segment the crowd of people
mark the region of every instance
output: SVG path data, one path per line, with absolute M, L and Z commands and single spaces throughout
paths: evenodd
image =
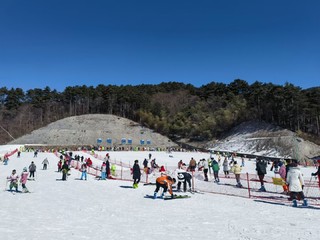
M 177 192 L 182 191 L 181 187 L 183 184 L 183 191 L 192 191 L 192 185 L 193 171 L 203 172 L 203 181 L 209 181 L 209 174 L 213 174 L 213 182 L 220 184 L 219 172 L 222 167 L 224 178 L 230 178 L 230 173 L 233 173 L 236 181 L 235 186 L 242 188 L 241 177 L 242 170 L 245 165 L 245 157 L 238 158 L 235 154 L 228 155 L 218 154 L 214 157 L 212 153 L 209 158 L 197 160 L 192 157 L 188 164 L 180 160 L 177 165 L 177 170 L 174 175 L 167 174 L 164 166 L 160 166 L 156 163 L 156 159 L 149 153 L 142 163 L 144 168 L 140 168 L 139 160 L 135 160 L 131 170 L 133 181 L 133 188 L 138 188 L 142 174 L 150 174 L 157 171 L 161 174 L 156 180 L 156 188 L 154 192 L 154 198 L 156 198 L 158 191 L 162 188 L 162 195 L 168 191 L 172 196 L 172 185 L 177 182 Z M 306 207 L 308 203 L 304 195 L 303 190 L 305 183 L 297 162 L 296 160 L 291 160 L 277 159 L 272 161 L 270 170 L 278 174 L 282 180 L 283 193 L 288 194 L 289 198 L 293 202 L 293 206 L 297 206 L 297 201 L 301 200 Z M 61 180 L 66 181 L 71 167 L 71 160 L 79 161 L 81 164 L 80 170 L 81 174 L 80 180 L 87 180 L 88 167 L 92 167 L 92 160 L 79 155 L 73 156 L 72 152 L 61 152 L 58 164 L 58 172 L 62 173 Z M 33 160 L 28 167 L 24 167 L 20 175 L 14 169 L 11 174 L 7 179 L 9 183 L 9 191 L 18 191 L 19 181 L 20 181 L 23 192 L 29 192 L 26 186 L 27 180 L 35 180 L 36 177 L 37 167 Z M 263 192 L 267 191 L 265 184 L 265 176 L 268 171 L 268 166 L 270 162 L 262 157 L 256 157 L 256 170 L 260 185 L 259 191 Z M 103 160 L 100 169 L 101 174 L 98 180 L 105 180 L 110 177 L 113 170 L 110 161 L 110 156 L 108 152 Z M 42 162 L 42 170 L 48 170 L 49 162 L 46 157 Z M 320 178 L 320 168 L 311 175 Z M 34 151 L 34 158 L 38 158 L 38 151 Z M 18 159 L 22 155 L 18 150 Z M 6 158 L 4 164 L 8 164 L 8 158 Z M 241 159 L 241 164 L 238 163 L 237 159 Z M 320 159 L 317 164 L 320 165 Z

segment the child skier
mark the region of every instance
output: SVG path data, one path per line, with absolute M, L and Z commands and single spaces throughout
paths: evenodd
M 106 162 L 103 162 L 102 166 L 101 167 L 101 175 L 100 179 L 102 180 L 106 180 L 106 173 L 107 171 L 106 166 Z
M 24 166 L 23 171 L 21 174 L 20 181 L 22 185 L 22 192 L 26 193 L 29 192 L 29 191 L 26 186 L 26 184 L 28 177 L 29 174 L 27 170 L 27 167 L 25 167 Z
M 13 171 L 12 169 L 12 173 L 11 175 L 7 177 L 7 180 L 10 182 L 9 189 L 11 192 L 13 187 L 14 189 L 15 187 L 17 193 L 18 191 L 18 185 L 19 175 L 17 174 L 15 168 Z
M 220 179 L 219 181 L 219 174 L 218 176 L 220 168 L 220 167 L 218 163 L 215 159 L 213 159 L 211 164 L 212 164 L 211 166 L 214 174 L 215 182 L 218 183 L 219 183 Z

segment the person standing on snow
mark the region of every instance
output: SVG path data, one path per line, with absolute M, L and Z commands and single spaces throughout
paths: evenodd
M 203 159 L 200 160 L 200 169 L 202 169 L 204 174 L 204 181 L 208 181 L 208 173 L 209 167 L 208 162 L 207 160 L 203 158 Z
M 162 198 L 164 197 L 164 193 L 166 193 L 168 189 L 170 194 L 173 199 L 172 185 L 176 182 L 176 179 L 166 175 L 164 175 L 159 177 L 156 180 L 156 189 L 155 189 L 153 198 L 156 199 L 157 195 L 158 192 L 160 188 L 163 188 L 163 191 L 161 197 Z
M 47 166 L 49 165 L 49 162 L 47 158 L 45 158 L 42 163 L 43 165 L 43 170 L 47 170 Z
M 189 163 L 189 168 L 188 166 L 189 171 L 192 171 L 190 172 L 195 171 L 197 164 L 196 160 L 192 157 Z
M 70 169 L 67 161 L 64 161 L 64 165 L 63 163 L 61 170 L 62 172 L 62 180 L 65 181 L 67 180 L 67 175 Z
M 187 189 L 187 183 L 189 187 L 189 191 L 193 190 L 191 188 L 191 181 L 192 177 L 190 173 L 186 172 L 178 172 L 177 175 L 178 182 L 177 185 L 177 190 L 178 192 L 181 191 L 181 185 L 183 182 L 183 189 L 185 193 Z
M 318 165 L 318 167 L 317 172 L 311 174 L 311 176 L 318 176 L 318 181 L 319 187 L 320 189 L 320 158 L 318 161 L 317 159 Z
M 102 180 L 106 180 L 106 170 L 107 172 L 106 168 L 106 164 L 104 161 L 101 167 L 101 175 L 100 179 Z
M 80 180 L 83 180 L 83 177 L 86 181 L 87 179 L 87 167 L 86 163 L 83 163 L 81 166 L 81 172 L 82 172 Z
M 216 183 L 219 183 L 220 179 L 219 181 L 219 173 L 220 167 L 218 163 L 215 159 L 212 159 L 211 166 L 214 174 L 214 178 Z
M 9 187 L 9 191 L 12 191 L 12 188 L 15 188 L 17 193 L 18 191 L 18 185 L 19 175 L 17 174 L 15 168 L 13 171 L 12 169 L 12 173 L 11 175 L 7 177 L 7 180 L 10 182 Z
M 229 174 L 230 168 L 230 166 L 227 158 L 225 156 L 223 163 L 222 162 L 223 168 L 223 170 L 226 178 L 230 178 Z
M 240 179 L 240 175 L 242 170 L 241 166 L 236 162 L 238 161 L 234 161 L 231 170 L 235 175 L 236 181 L 237 182 L 236 186 L 241 188 L 242 186 Z
M 27 170 L 27 167 L 25 167 L 24 166 L 23 171 L 21 174 L 20 181 L 22 185 L 22 192 L 26 193 L 29 192 L 29 191 L 26 186 L 26 184 L 28 177 L 29 174 Z
M 287 174 L 287 177 L 286 182 L 288 183 L 289 187 L 290 196 L 289 200 L 292 200 L 293 202 L 293 207 L 297 207 L 297 200 L 303 200 L 303 206 L 307 206 L 308 204 L 303 192 L 304 184 L 304 180 L 300 170 L 296 161 L 293 161 L 293 162 Z
M 257 158 L 256 167 L 257 175 L 258 175 L 260 183 L 261 183 L 261 188 L 258 190 L 261 191 L 265 192 L 266 190 L 264 186 L 264 177 L 266 173 L 267 175 L 267 161 L 263 160 L 263 159 L 259 157 Z
M 132 170 L 133 178 L 133 187 L 134 189 L 138 188 L 138 185 L 140 181 L 141 175 L 140 167 L 138 163 L 138 160 L 135 160 L 134 163 Z
M 36 166 L 34 162 L 32 161 L 30 165 L 29 166 L 29 174 L 30 172 L 29 178 L 33 180 L 35 179 Z

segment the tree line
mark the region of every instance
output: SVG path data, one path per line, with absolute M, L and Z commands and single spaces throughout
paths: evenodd
M 25 91 L 20 88 L 0 88 L 0 143 L 3 144 L 57 120 L 67 117 L 85 114 L 113 114 L 130 119 L 169 137 L 174 141 L 182 138 L 199 141 L 205 141 L 214 139 L 238 124 L 248 120 L 256 120 L 265 121 L 294 131 L 307 136 L 317 142 L 320 138 L 320 87 L 302 89 L 289 83 L 282 85 L 277 85 L 269 83 L 256 82 L 250 85 L 245 80 L 237 79 L 229 84 L 214 82 L 198 87 L 188 84 L 173 82 L 163 83 L 155 85 L 145 84 L 134 86 L 128 85 L 114 86 L 116 85 L 80 86 L 66 87 L 62 93 L 47 87 L 43 89 L 36 88 Z

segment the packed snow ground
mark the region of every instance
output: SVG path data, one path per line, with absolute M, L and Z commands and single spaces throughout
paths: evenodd
M 22 152 L 20 159 L 15 155 L 11 156 L 8 165 L 0 165 L 1 208 L 0 213 L 0 239 L 11 240 L 31 239 L 36 240 L 50 239 L 54 240 L 93 239 L 203 239 L 255 239 L 259 240 L 280 239 L 319 239 L 320 231 L 317 222 L 320 216 L 320 211 L 309 209 L 297 209 L 289 207 L 259 203 L 249 199 L 212 194 L 193 194 L 191 198 L 168 201 L 148 199 L 144 198 L 144 194 L 153 194 L 154 186 L 145 186 L 141 183 L 138 189 L 126 188 L 132 185 L 132 182 L 111 180 L 103 181 L 97 181 L 93 176 L 89 176 L 87 181 L 79 181 L 80 173 L 72 168 L 68 181 L 60 181 L 61 173 L 56 172 L 58 159 L 53 153 L 39 153 L 37 158 L 33 158 L 33 153 Z M 38 168 L 35 181 L 28 181 L 27 186 L 31 192 L 30 194 L 13 194 L 6 191 L 6 178 L 14 168 L 19 174 L 24 167 L 30 166 L 31 161 L 35 162 Z M 202 153 L 174 153 L 170 154 L 163 152 L 151 152 L 159 165 L 176 166 L 179 159 L 187 163 L 193 157 L 198 160 L 202 158 L 208 158 L 210 154 Z M 150 152 L 109 152 L 111 157 L 132 164 L 135 159 L 139 159 L 140 165 Z M 42 160 L 47 157 L 50 163 L 48 170 L 41 170 Z M 244 169 L 249 172 L 254 172 L 254 164 L 249 162 Z M 13 150 L 11 146 L 0 146 L 0 153 Z M 302 168 L 307 180 L 309 175 L 314 169 Z

